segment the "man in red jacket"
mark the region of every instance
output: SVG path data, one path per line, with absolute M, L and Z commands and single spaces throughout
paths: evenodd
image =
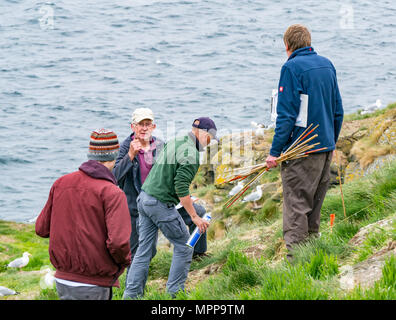
M 131 230 L 129 211 L 126 197 L 123 191 L 117 187 L 116 180 L 111 171 L 114 166 L 119 149 L 118 137 L 114 132 L 104 129 L 92 131 L 88 155 L 89 160 L 81 165 L 78 171 L 63 176 L 56 181 L 51 188 L 48 201 L 37 219 L 35 227 L 36 234 L 42 237 L 49 237 L 49 250 L 50 260 L 56 269 L 55 277 L 57 291 L 60 299 L 87 300 L 112 300 L 112 286 L 119 286 L 118 278 L 131 262 L 130 246 L 129 242 Z

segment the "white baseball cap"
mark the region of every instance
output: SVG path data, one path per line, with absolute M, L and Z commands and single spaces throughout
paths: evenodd
M 138 108 L 136 109 L 135 109 L 131 117 L 131 123 L 138 123 L 143 120 L 148 119 L 154 121 L 154 116 L 152 110 L 148 108 Z

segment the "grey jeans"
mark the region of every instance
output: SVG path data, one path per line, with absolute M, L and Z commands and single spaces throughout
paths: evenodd
M 112 300 L 112 287 L 92 286 L 69 286 L 56 281 L 56 287 L 58 295 L 61 300 Z
M 156 240 L 156 236 L 159 228 L 164 235 L 174 246 L 172 261 L 166 286 L 168 292 L 174 295 L 180 290 L 184 290 L 184 286 L 189 270 L 192 259 L 193 249 L 187 246 L 186 243 L 190 235 L 184 222 L 174 205 L 169 205 L 164 203 L 142 191 L 137 199 L 139 214 L 139 245 L 127 276 L 126 287 L 124 293 L 124 299 L 134 299 L 143 296 L 148 274 L 150 261 L 152 256 L 153 244 Z
M 194 254 L 201 254 L 206 252 L 207 250 L 207 233 L 205 232 L 199 239 L 194 247 Z M 187 211 L 184 207 L 181 207 L 178 211 L 186 225 L 188 226 L 191 235 L 194 231 L 196 227 Z M 194 203 L 193 202 L 194 209 L 195 209 L 197 214 L 202 218 L 205 214 L 206 212 L 205 208 L 201 205 Z
M 281 164 L 281 173 L 283 189 L 283 233 L 286 246 L 289 251 L 287 258 L 291 261 L 293 246 L 306 240 L 309 235 L 315 235 L 319 233 L 321 208 L 330 183 L 330 166 L 332 158 L 332 152 L 326 152 L 309 155 L 307 158 L 302 158 L 285 162 Z

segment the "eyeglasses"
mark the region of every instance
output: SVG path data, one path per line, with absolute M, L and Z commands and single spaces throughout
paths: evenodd
M 145 123 L 135 123 L 135 126 L 138 126 L 144 128 L 142 127 L 146 128 L 150 128 L 153 127 L 153 123 L 149 122 Z

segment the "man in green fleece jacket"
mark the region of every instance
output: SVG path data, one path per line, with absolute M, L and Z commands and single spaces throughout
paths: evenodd
M 190 235 L 183 220 L 175 207 L 179 202 L 186 210 L 194 223 L 199 229 L 201 233 L 205 232 L 209 224 L 196 213 L 190 196 L 189 187 L 199 167 L 199 152 L 210 143 L 212 138 L 216 139 L 217 128 L 211 118 L 203 117 L 194 120 L 192 131 L 188 135 L 170 140 L 165 146 L 147 177 L 137 201 L 139 216 L 139 246 L 127 277 L 124 299 L 133 299 L 143 296 L 145 284 L 147 279 L 153 244 L 156 239 L 158 228 L 174 246 L 173 256 L 167 284 L 167 291 L 174 297 L 179 290 L 183 290 L 192 259 L 193 249 L 187 246 L 186 243 Z

